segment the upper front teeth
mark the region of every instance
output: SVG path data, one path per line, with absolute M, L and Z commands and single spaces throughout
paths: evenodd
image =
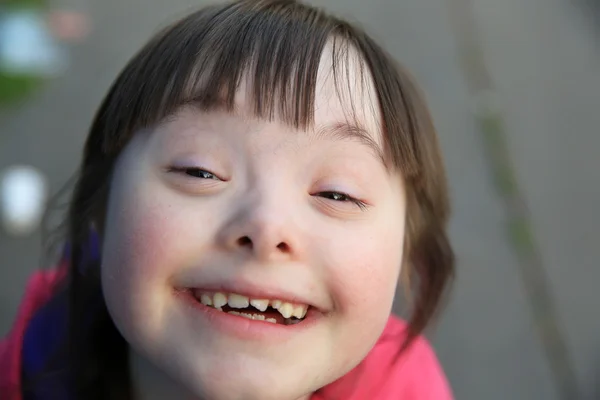
M 251 301 L 250 299 L 250 304 L 255 308 L 262 312 L 266 311 L 269 305 L 269 300 L 263 299 L 252 299 Z
M 300 319 L 304 318 L 307 312 L 308 306 L 300 304 L 294 304 L 276 299 L 272 300 L 262 299 L 254 299 L 241 295 L 232 293 L 228 294 L 217 292 L 212 294 L 199 292 L 197 289 L 194 294 L 201 302 L 202 304 L 220 309 L 226 305 L 232 308 L 241 309 L 246 308 L 250 305 L 262 312 L 266 311 L 269 305 L 280 313 L 284 318 L 289 318 L 294 317 Z
M 232 308 L 247 308 L 249 305 L 249 298 L 241 295 L 235 294 L 229 294 L 228 297 L 228 305 Z
M 280 300 L 272 300 L 271 303 L 271 305 L 273 308 L 278 310 L 281 306 L 284 303 Z

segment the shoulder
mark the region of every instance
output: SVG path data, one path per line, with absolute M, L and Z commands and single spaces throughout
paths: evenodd
M 346 399 L 353 399 L 376 398 L 380 400 L 404 399 L 433 400 L 452 400 L 451 390 L 437 358 L 431 346 L 424 337 L 419 337 L 402 353 L 401 349 L 407 326 L 405 322 L 395 316 L 391 316 L 384 331 L 376 344 L 363 361 L 353 370 L 344 377 L 325 388 L 323 392 L 324 398 L 332 394 L 336 397 L 342 396 Z
M 0 397 L 4 399 L 19 399 L 18 395 L 20 384 L 22 365 L 22 359 L 24 338 L 28 327 L 36 312 L 44 305 L 48 302 L 53 293 L 56 286 L 64 276 L 64 268 L 60 268 L 49 270 L 41 270 L 36 272 L 30 277 L 25 290 L 24 296 L 20 305 L 13 325 L 7 336 L 0 341 Z
M 388 374 L 387 385 L 391 393 L 401 395 L 407 399 L 434 400 L 451 400 L 453 396 L 445 375 L 437 357 L 432 347 L 425 337 L 420 335 L 402 355 L 392 360 L 385 360 L 386 356 L 384 354 L 383 359 L 388 362 L 391 367 Z M 406 322 L 392 316 L 385 331 L 392 337 L 396 336 L 400 332 L 404 332 L 406 328 Z M 383 343 L 383 335 L 378 345 L 385 347 L 390 346 Z

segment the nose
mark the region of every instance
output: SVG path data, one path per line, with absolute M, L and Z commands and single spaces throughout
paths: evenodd
M 291 213 L 279 204 L 257 201 L 243 205 L 239 208 L 238 212 L 233 215 L 223 228 L 221 234 L 221 242 L 229 251 L 240 252 L 262 261 L 278 261 L 294 259 L 298 254 L 299 247 L 297 234 L 298 230 Z

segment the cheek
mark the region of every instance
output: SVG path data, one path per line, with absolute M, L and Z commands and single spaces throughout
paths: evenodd
M 148 183 L 142 186 L 130 188 L 126 193 L 115 193 L 109 204 L 105 244 L 103 248 L 103 262 L 107 270 L 121 275 L 130 287 L 166 284 L 170 276 L 182 268 L 199 262 L 204 251 L 212 242 L 211 237 L 218 213 L 211 212 L 191 198 L 178 195 L 158 184 Z
M 358 331 L 370 336 L 379 329 L 382 330 L 391 312 L 393 301 L 398 283 L 402 262 L 404 231 L 402 217 L 396 226 L 385 226 L 360 233 L 353 233 L 344 244 L 340 244 L 332 255 L 332 263 L 330 282 L 341 316 L 350 323 L 358 326 L 370 325 L 373 329 L 368 331 L 362 327 Z
M 401 221 L 398 227 L 360 232 L 354 232 L 342 243 L 338 240 L 336 245 L 331 247 L 327 280 L 329 289 L 335 300 L 336 311 L 333 338 L 340 365 L 356 365 L 370 350 L 382 334 L 390 315 L 401 268 L 403 248 L 402 243 L 404 230 Z
M 144 276 L 146 282 L 150 281 L 165 268 L 164 256 L 170 253 L 167 249 L 169 245 L 168 239 L 171 226 L 168 215 L 161 209 L 143 201 L 127 201 L 130 199 L 119 199 L 110 204 L 103 249 L 103 268 L 107 274 L 114 274 L 124 284 L 128 286 L 135 284 L 137 277 Z
M 148 334 L 155 334 L 163 317 L 164 300 L 166 293 L 166 286 L 159 286 L 161 276 L 166 273 L 165 266 L 172 265 L 164 259 L 169 244 L 165 240 L 171 230 L 168 217 L 143 196 L 137 195 L 138 191 L 134 189 L 125 193 L 118 192 L 111 196 L 105 227 L 101 266 L 102 286 L 107 305 L 115 321 L 127 337 L 141 327 Z M 145 312 L 153 309 L 152 313 Z
M 207 240 L 208 231 L 206 218 L 212 218 L 201 213 L 191 200 L 173 195 L 170 191 L 146 178 L 128 181 L 143 181 L 145 184 L 113 185 L 116 189 L 111 195 L 106 222 L 102 252 L 102 284 L 107 303 L 115 319 L 125 326 L 132 326 L 150 333 L 163 327 L 168 317 L 166 313 L 172 298 L 170 279 L 176 272 L 189 265 L 198 262 Z M 119 190 L 124 186 L 128 190 Z
M 344 284 L 338 288 L 341 305 L 344 311 L 353 314 L 360 311 L 361 315 L 364 310 L 370 310 L 368 314 L 373 316 L 373 309 L 376 313 L 388 315 L 391 308 L 393 299 L 398 282 L 402 257 L 402 244 L 395 239 L 400 236 L 391 234 L 359 239 L 348 248 L 344 262 L 337 271 L 337 281 Z

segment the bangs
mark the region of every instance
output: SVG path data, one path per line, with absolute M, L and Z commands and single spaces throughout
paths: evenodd
M 219 110 L 234 111 L 237 91 L 243 78 L 248 84 L 249 107 L 257 118 L 271 120 L 275 117 L 296 128 L 305 129 L 313 123 L 315 95 L 320 64 L 324 51 L 332 51 L 331 71 L 338 92 L 366 87 L 366 79 L 372 80 L 377 98 L 371 99 L 380 118 L 384 142 L 384 152 L 405 175 L 412 175 L 417 169 L 415 139 L 410 137 L 415 131 L 403 102 L 398 71 L 389 57 L 362 32 L 320 10 L 289 0 L 265 0 L 261 1 L 245 1 L 205 8 L 175 23 L 158 34 L 130 61 L 115 82 L 99 111 L 86 148 L 86 159 L 114 159 L 136 131 L 156 125 L 188 104 L 205 111 Z M 348 74 L 350 68 L 359 73 Z
M 115 84 L 112 98 L 107 104 L 106 115 L 111 115 L 111 120 L 116 121 L 105 134 L 102 148 L 109 154 L 118 151 L 136 130 L 154 125 L 186 105 L 192 105 L 204 111 L 219 110 L 234 111 L 235 97 L 243 78 L 247 78 L 249 98 L 255 117 L 272 120 L 276 115 L 285 123 L 297 128 L 305 128 L 312 124 L 317 75 L 322 54 L 327 43 L 333 41 L 334 61 L 347 53 L 349 42 L 333 36 L 336 26 L 318 10 L 310 9 L 290 1 L 264 1 L 260 2 L 244 2 L 204 9 L 167 28 L 143 48 L 125 69 Z

